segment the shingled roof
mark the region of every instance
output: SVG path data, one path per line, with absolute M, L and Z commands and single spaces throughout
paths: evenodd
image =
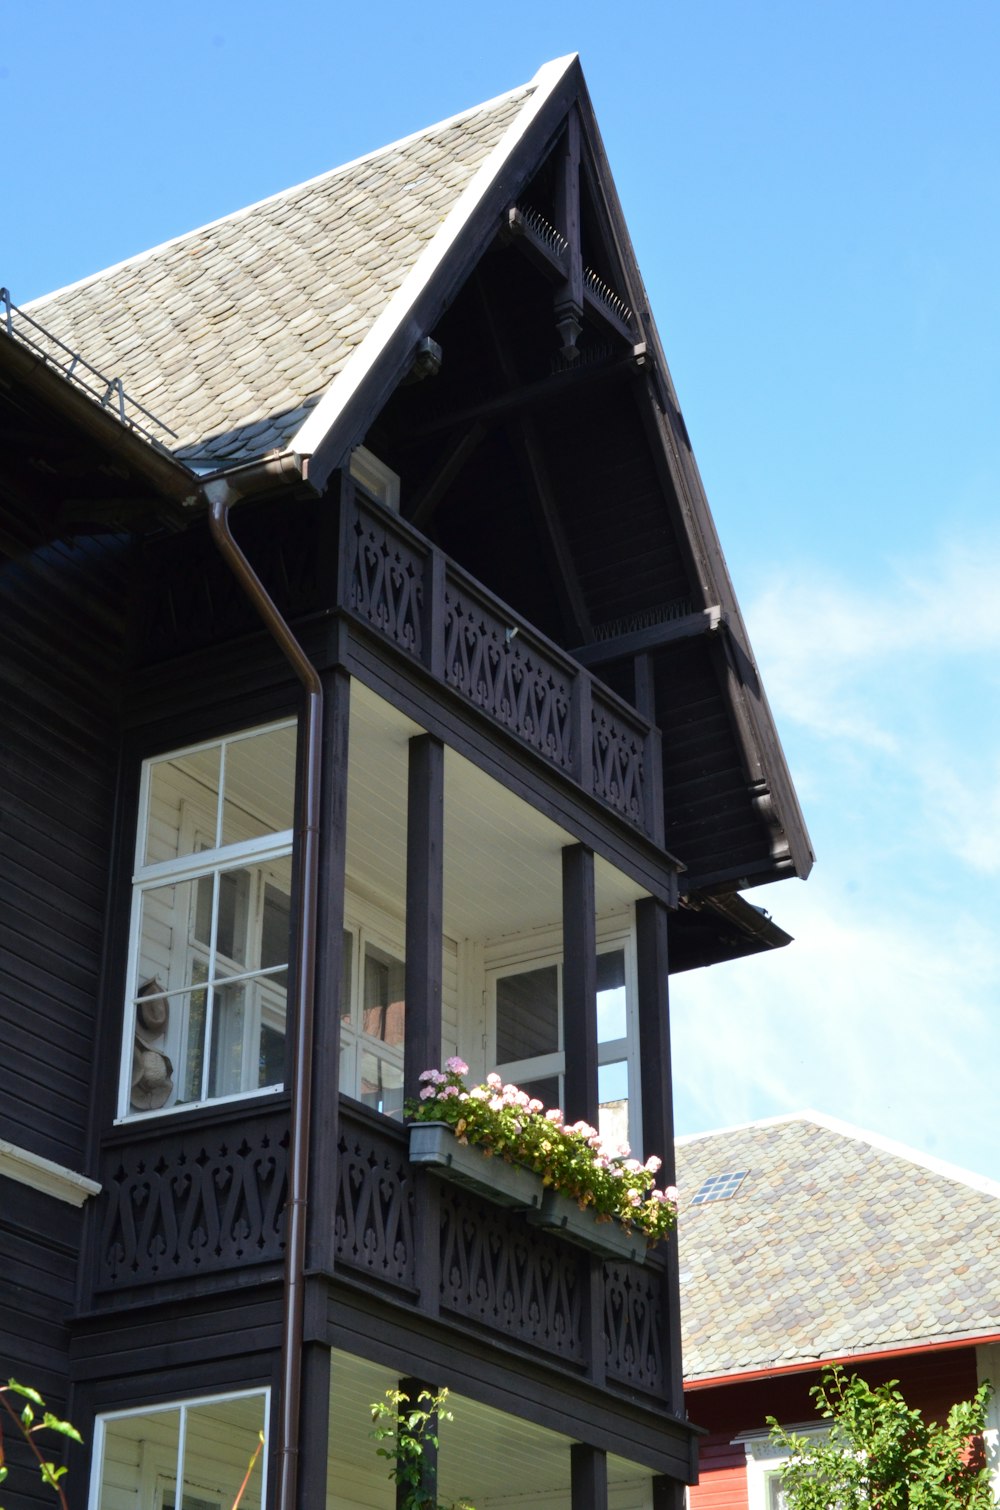
M 1000 1335 L 1000 1185 L 931 1160 L 815 1113 L 804 1113 L 678 1141 L 678 1183 L 682 1193 L 679 1239 L 685 1376 L 691 1382 L 822 1360 Z M 691 1201 L 709 1177 L 748 1171 L 732 1197 L 697 1205 Z
M 34 318 L 99 369 L 121 378 L 126 390 L 178 435 L 174 455 L 197 468 L 218 468 L 284 448 L 370 331 L 476 175 L 536 93 L 534 82 L 27 305 Z

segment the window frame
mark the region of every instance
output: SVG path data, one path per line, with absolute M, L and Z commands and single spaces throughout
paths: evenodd
M 184 1488 L 196 1496 L 202 1493 L 211 1497 L 208 1503 L 223 1505 L 212 1486 L 189 1481 L 185 1469 L 185 1455 L 187 1443 L 186 1411 L 204 1406 L 228 1404 L 232 1401 L 259 1398 L 262 1403 L 261 1419 L 264 1441 L 257 1467 L 260 1474 L 260 1510 L 268 1510 L 268 1468 L 271 1410 L 271 1386 L 263 1385 L 245 1389 L 186 1396 L 135 1407 L 98 1413 L 94 1420 L 90 1480 L 88 1489 L 87 1510 L 100 1510 L 106 1486 L 103 1482 L 108 1426 L 117 1421 L 132 1420 L 168 1412 L 180 1412 L 177 1449 L 172 1465 L 168 1462 L 168 1454 L 160 1444 L 143 1443 L 136 1475 L 140 1503 L 162 1510 L 165 1496 L 172 1490 L 175 1506 L 178 1480 L 182 1479 Z
M 211 979 L 216 947 L 213 942 L 207 948 L 193 937 L 193 911 L 197 906 L 197 882 L 213 877 L 213 908 L 218 900 L 219 878 L 225 873 L 290 860 L 294 877 L 294 817 L 290 828 L 220 844 L 225 816 L 224 774 L 219 777 L 224 800 L 215 792 L 216 815 L 181 796 L 178 802 L 178 843 L 193 846 L 214 821 L 213 843 L 202 849 L 189 848 L 167 860 L 145 863 L 154 771 L 158 765 L 218 748 L 222 750 L 256 737 L 299 727 L 296 717 L 284 717 L 151 754 L 142 761 L 136 816 L 124 1005 L 115 1125 L 283 1093 L 285 1083 L 237 1090 L 213 1097 L 209 1091 L 211 1052 L 203 1053 L 201 1092 L 195 1100 L 177 1101 L 189 1040 L 190 1012 L 168 1041 L 174 1065 L 174 1086 L 171 1104 L 146 1112 L 131 1106 L 132 1052 L 136 1032 L 144 897 L 161 886 L 193 884 L 184 941 L 183 961 L 205 952 Z M 291 963 L 291 937 L 287 963 L 265 969 L 251 967 L 225 975 L 226 983 L 249 982 L 256 998 L 266 977 L 288 973 Z M 264 894 L 268 877 L 260 875 L 250 880 L 255 896 L 251 907 L 261 915 L 251 922 L 255 932 L 262 935 Z M 264 1021 L 264 1002 L 254 1001 L 245 1015 L 243 1030 L 245 1044 L 255 1020 Z M 163 995 L 170 1002 L 186 987 L 167 981 Z M 205 1045 L 210 1044 L 211 1010 L 205 1010 Z M 170 962 L 182 957 L 178 950 Z
M 365 1033 L 362 1025 L 364 1008 L 364 962 L 369 945 L 399 963 L 405 969 L 405 925 L 375 905 L 349 893 L 344 908 L 343 932 L 351 938 L 350 1021 L 345 1024 L 345 1002 L 340 1002 L 340 1093 L 357 1101 L 370 1111 L 398 1120 L 403 1110 L 383 1112 L 363 1101 L 361 1093 L 361 1055 L 367 1044 L 377 1058 L 391 1064 L 398 1070 L 401 1084 L 404 1073 L 405 1042 L 397 1046 Z M 404 984 L 404 1035 L 405 1039 L 405 988 Z
M 561 938 L 550 937 L 546 939 L 524 939 L 504 941 L 503 945 L 487 949 L 484 963 L 486 1020 L 484 1043 L 488 1067 L 517 1084 L 558 1076 L 560 1106 L 564 1100 L 565 1042 L 563 999 L 563 951 Z M 553 965 L 557 966 L 559 1050 L 501 1065 L 497 1063 L 496 988 L 498 979 Z M 642 1123 L 638 1028 L 638 987 L 634 922 L 598 925 L 596 956 L 620 952 L 624 954 L 626 1036 L 598 1042 L 598 1066 L 626 1062 L 628 1082 L 628 1136 L 631 1147 L 639 1157 Z

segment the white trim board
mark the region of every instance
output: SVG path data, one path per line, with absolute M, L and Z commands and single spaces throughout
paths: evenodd
M 98 1194 L 102 1188 L 100 1184 L 68 1168 L 29 1151 L 4 1139 L 0 1139 L 0 1174 L 74 1206 L 81 1207 L 87 1198 Z

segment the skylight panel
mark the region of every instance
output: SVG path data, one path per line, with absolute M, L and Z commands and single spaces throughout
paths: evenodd
M 743 1170 L 724 1172 L 707 1178 L 699 1188 L 691 1201 L 691 1206 L 700 1205 L 732 1198 L 749 1172 L 748 1168 Z

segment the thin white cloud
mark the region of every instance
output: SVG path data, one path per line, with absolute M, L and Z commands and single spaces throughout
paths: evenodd
M 803 1108 L 806 1104 L 980 1172 L 1000 1176 L 1000 1102 L 984 1080 L 984 1066 L 1000 1063 L 1000 1020 L 993 1008 L 1000 971 L 1000 945 L 990 930 L 966 918 L 943 915 L 936 930 L 828 905 L 825 896 L 799 917 L 795 944 L 777 954 L 676 978 L 672 988 L 673 1056 L 680 1132 L 697 1131 Z

